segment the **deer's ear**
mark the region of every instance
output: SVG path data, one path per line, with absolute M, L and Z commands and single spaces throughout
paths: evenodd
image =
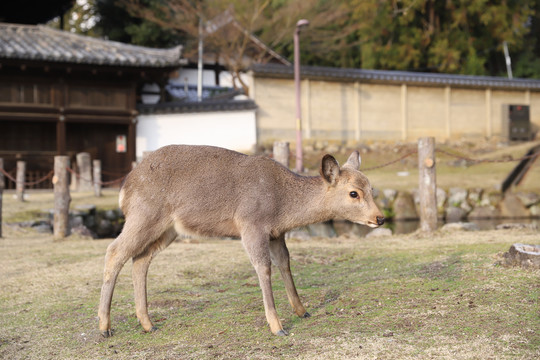
M 355 170 L 358 170 L 360 167 L 361 163 L 361 159 L 360 155 L 358 151 L 354 151 L 350 156 L 347 161 L 344 165 L 344 167 L 349 167 Z
M 323 157 L 320 169 L 320 173 L 324 180 L 330 184 L 330 185 L 334 185 L 338 177 L 340 172 L 339 165 L 336 159 L 328 154 Z

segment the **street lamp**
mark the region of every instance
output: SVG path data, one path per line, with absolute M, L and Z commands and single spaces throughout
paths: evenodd
M 296 26 L 293 39 L 294 39 L 294 76 L 295 84 L 296 106 L 296 169 L 297 173 L 303 173 L 303 162 L 302 139 L 301 116 L 300 91 L 300 61 L 299 38 L 299 34 L 302 28 L 309 25 L 309 21 L 305 19 L 300 19 L 296 24 Z

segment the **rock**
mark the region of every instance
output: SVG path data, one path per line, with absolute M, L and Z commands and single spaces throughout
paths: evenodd
M 317 140 L 313 145 L 316 151 L 317 150 L 323 150 L 328 146 L 328 142 L 326 141 Z
M 382 193 L 387 200 L 391 203 L 395 200 L 396 197 L 398 192 L 396 190 L 392 189 L 384 189 L 382 192 Z
M 460 208 L 464 210 L 467 215 L 472 209 L 473 209 L 469 203 L 467 202 L 469 201 L 463 201 L 460 206 Z
M 437 187 L 436 191 L 437 205 L 438 210 L 440 213 L 444 212 L 444 206 L 446 202 L 447 198 L 447 196 L 446 192 L 442 189 Z
M 74 215 L 76 216 L 71 216 L 69 222 L 71 227 L 73 228 L 78 226 L 83 225 L 84 221 L 83 216 L 79 215 Z
M 330 154 L 335 154 L 339 152 L 341 148 L 339 145 L 335 144 L 331 144 L 327 146 L 325 151 Z
M 504 264 L 508 266 L 520 266 L 525 268 L 529 268 L 540 269 L 540 245 L 529 245 L 517 243 L 511 246 L 508 252 L 504 254 Z
M 452 223 L 459 222 L 467 218 L 467 212 L 463 209 L 460 207 L 453 206 L 449 206 L 446 210 L 446 212 L 445 219 L 447 223 Z
M 394 214 L 395 212 L 394 220 L 411 220 L 418 219 L 418 216 L 413 198 L 411 194 L 404 191 L 400 191 L 397 196 L 394 202 Z
M 377 197 L 373 197 L 379 209 L 385 213 L 385 217 L 389 218 L 393 217 L 392 205 L 397 195 L 397 191 L 392 189 L 385 189 L 378 192 Z
M 443 231 L 475 231 L 479 230 L 478 226 L 474 223 L 468 222 L 457 222 L 453 223 L 448 223 L 444 225 L 441 229 Z
M 483 206 L 498 206 L 500 202 L 501 202 L 503 198 L 503 194 L 499 191 L 494 191 L 488 192 L 484 191 L 481 197 L 480 205 Z
M 487 205 L 489 206 L 477 206 L 468 214 L 467 218 L 470 219 L 487 219 L 500 218 L 500 211 L 496 207 Z
M 94 215 L 96 212 L 96 206 L 92 204 L 81 204 L 73 206 L 73 210 L 79 212 L 84 213 L 81 215 Z
M 344 234 L 348 234 L 353 232 L 354 230 L 354 223 L 348 221 L 342 220 L 334 220 L 333 223 L 333 227 L 338 237 Z
M 333 227 L 332 222 L 323 222 L 319 223 L 313 224 L 307 226 L 310 236 L 317 237 L 336 237 L 337 235 L 335 230 Z
M 466 202 L 468 193 L 466 189 L 456 187 L 454 188 L 450 188 L 449 190 L 448 199 L 448 203 L 450 206 L 459 207 L 464 202 Z
M 499 206 L 501 212 L 501 216 L 505 218 L 518 218 L 529 217 L 530 214 L 527 208 L 523 205 L 521 201 L 515 194 L 511 193 L 506 193 L 504 197 Z
M 109 220 L 105 219 L 101 219 L 98 223 L 97 225 L 96 232 L 99 237 L 103 237 L 110 236 L 114 232 L 114 228 L 112 224 Z
M 307 230 L 308 229 L 303 228 L 301 229 L 294 229 L 290 231 L 285 234 L 285 238 L 286 240 L 291 239 L 295 239 L 304 241 L 312 239 Z
M 108 210 L 104 212 L 104 218 L 111 221 L 116 221 L 118 218 L 118 216 L 114 210 Z
M 528 193 L 523 192 L 519 192 L 515 194 L 520 200 L 524 206 L 528 208 L 532 206 L 540 203 L 540 195 L 537 194 L 532 192 L 526 192 Z
M 540 205 L 534 205 L 529 208 L 530 215 L 534 217 L 540 217 Z
M 51 224 L 49 222 L 45 221 L 39 221 L 35 222 L 31 225 L 32 229 L 33 229 L 39 233 L 51 233 L 53 232 L 53 228 Z
M 379 228 L 374 229 L 367 234 L 366 237 L 367 238 L 375 238 L 392 236 L 392 231 L 391 229 L 379 227 Z
M 529 229 L 536 230 L 537 228 L 536 224 L 513 223 L 504 223 L 496 226 L 496 229 L 499 230 L 519 229 Z
M 94 233 L 89 229 L 85 226 L 81 224 L 81 225 L 76 226 L 71 228 L 71 233 L 74 234 L 78 235 L 82 237 L 92 238 L 93 239 L 97 238 L 96 234 Z
M 480 204 L 483 191 L 483 189 L 481 188 L 476 188 L 472 189 L 469 189 L 468 195 L 467 199 L 469 203 L 470 204 L 476 207 L 476 206 Z

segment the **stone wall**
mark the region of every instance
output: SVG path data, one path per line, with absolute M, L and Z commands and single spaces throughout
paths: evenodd
M 309 79 L 303 76 L 301 87 L 302 128 L 304 140 L 333 140 L 342 141 L 357 140 L 410 140 L 425 136 L 434 136 L 439 140 L 466 137 L 480 138 L 505 137 L 503 106 L 507 104 L 530 105 L 530 116 L 532 127 L 536 132 L 540 127 L 540 91 L 503 89 L 493 89 L 485 87 L 464 88 L 458 85 L 449 86 L 431 84 L 426 86 L 388 83 L 380 84 L 332 80 Z M 258 105 L 257 118 L 257 143 L 270 143 L 276 140 L 294 141 L 296 132 L 294 117 L 295 111 L 295 96 L 293 79 L 275 78 L 257 74 L 252 80 L 250 95 Z
M 520 192 L 503 194 L 498 191 L 494 191 L 478 188 L 469 189 L 457 188 L 451 188 L 447 191 L 438 187 L 437 192 L 438 217 L 448 222 L 455 222 L 480 219 L 521 218 L 540 217 L 540 195 L 532 192 Z M 410 192 L 386 189 L 381 191 L 377 191 L 375 200 L 387 218 L 395 220 L 413 220 L 418 219 L 419 207 L 418 191 L 414 190 Z

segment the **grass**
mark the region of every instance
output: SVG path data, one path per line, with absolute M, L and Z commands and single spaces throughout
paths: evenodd
M 517 161 L 500 162 L 472 163 L 463 164 L 456 162 L 458 158 L 436 151 L 437 181 L 437 186 L 447 190 L 452 187 L 498 189 L 506 177 L 517 165 Z M 408 191 L 418 188 L 418 155 L 414 154 L 392 165 L 364 172 L 373 186 L 379 189 L 392 189 Z M 540 144 L 540 141 L 513 144 L 499 148 L 494 144 L 480 141 L 479 143 L 466 143 L 436 144 L 436 149 L 441 149 L 455 155 L 477 160 L 488 159 L 496 160 L 509 159 L 519 159 L 524 156 L 531 147 Z M 361 170 L 382 165 L 397 159 L 411 151 L 417 149 L 417 145 L 412 143 L 398 145 L 392 144 L 380 145 L 374 150 L 362 154 L 362 163 Z M 536 161 L 522 182 L 515 191 L 527 191 L 540 192 L 540 184 L 537 180 L 540 176 L 540 161 Z M 325 152 L 320 151 L 306 155 L 305 166 L 312 170 L 313 175 L 317 173 L 320 160 Z M 339 154 L 334 154 L 341 165 L 345 162 L 351 151 L 344 151 Z M 398 177 L 397 173 L 406 173 Z
M 417 234 L 390 237 L 374 242 L 364 239 L 346 237 L 289 242 L 293 271 L 301 297 L 313 317 L 302 320 L 293 315 L 286 299 L 284 287 L 278 274 L 274 274 L 273 281 L 278 312 L 291 335 L 283 338 L 272 336 L 267 327 L 256 276 L 238 240 L 195 239 L 188 242 L 177 241 L 155 259 L 149 273 L 149 306 L 151 316 L 159 328 L 156 333 L 144 334 L 135 318 L 129 262 L 120 274 L 113 300 L 112 318 L 115 335 L 105 340 L 98 334 L 96 317 L 104 251 L 110 240 L 86 240 L 71 238 L 61 242 L 53 242 L 51 237 L 8 225 L 6 237 L 0 241 L 0 324 L 0 358 L 13 359 L 147 359 L 264 359 L 285 358 L 318 359 L 374 358 L 405 359 L 438 357 L 451 359 L 498 358 L 532 359 L 540 356 L 539 272 L 496 265 L 501 253 L 515 242 L 540 244 L 540 233 L 530 231 L 494 231 L 467 233 L 436 233 L 431 236 Z

